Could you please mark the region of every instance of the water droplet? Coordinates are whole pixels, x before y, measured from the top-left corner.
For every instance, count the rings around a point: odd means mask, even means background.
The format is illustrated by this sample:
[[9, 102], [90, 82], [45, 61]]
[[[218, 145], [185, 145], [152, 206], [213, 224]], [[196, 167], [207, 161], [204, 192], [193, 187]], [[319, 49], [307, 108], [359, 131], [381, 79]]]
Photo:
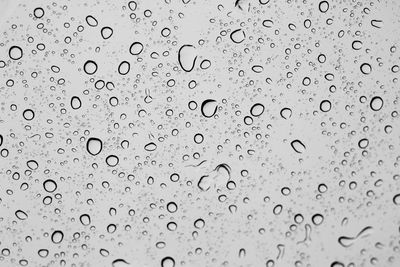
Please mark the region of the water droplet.
[[47, 249], [39, 249], [38, 251], [38, 255], [43, 258], [46, 258], [48, 256], [49, 252]]
[[393, 203], [396, 205], [400, 205], [400, 194], [398, 194], [394, 196], [393, 199]]
[[24, 109], [23, 115], [24, 119], [28, 121], [34, 120], [32, 119], [36, 116], [35, 115], [34, 111], [30, 109], [26, 109], [25, 111]]
[[92, 75], [96, 72], [98, 68], [97, 63], [91, 60], [88, 60], [84, 63], [84, 67], [83, 68], [86, 74], [91, 75]]
[[373, 228], [370, 226], [368, 226], [364, 228], [354, 237], [350, 237], [344, 236], [339, 237], [338, 240], [339, 244], [343, 246], [344, 247], [349, 247], [355, 243], [359, 238], [364, 238], [368, 236], [373, 233]]
[[325, 13], [328, 11], [329, 7], [329, 2], [327, 1], [321, 1], [319, 4], [319, 8], [320, 12]]
[[117, 259], [112, 262], [112, 267], [124, 267], [130, 265], [128, 262], [123, 259]]
[[323, 112], [327, 112], [331, 110], [331, 102], [328, 100], [323, 100], [322, 102], [321, 100], [320, 106], [320, 110]]
[[35, 18], [39, 18], [38, 19], [43, 17], [45, 13], [43, 9], [44, 8], [38, 7], [34, 9], [33, 14], [35, 17]]
[[371, 19], [371, 26], [372, 26], [376, 28], [382, 28], [383, 26], [383, 21], [381, 20], [377, 20], [373, 19], [372, 21]]
[[146, 144], [144, 147], [144, 149], [147, 151], [151, 151], [149, 152], [154, 151], [157, 149], [157, 145], [154, 143], [153, 142]]
[[233, 31], [232, 31], [230, 35], [230, 39], [235, 43], [238, 44], [244, 41], [246, 37], [245, 32], [241, 29], [237, 29]]
[[283, 108], [280, 112], [281, 117], [285, 119], [289, 119], [292, 115], [292, 110], [289, 108]]
[[299, 140], [295, 139], [297, 140], [292, 141], [291, 144], [291, 145], [295, 152], [300, 153], [304, 153], [306, 149], [305, 145]]
[[323, 224], [321, 223], [325, 220], [324, 219], [323, 215], [319, 214], [314, 214], [311, 219], [312, 219], [313, 224], [317, 226], [321, 224]]
[[25, 220], [29, 217], [28, 216], [25, 212], [21, 210], [17, 210], [15, 213], [15, 216], [20, 220]]
[[175, 267], [175, 260], [171, 257], [164, 257], [161, 261], [161, 267]]
[[53, 243], [58, 244], [62, 242], [64, 237], [64, 233], [62, 231], [58, 230], [57, 230], [53, 232], [51, 236], [51, 239]]
[[200, 219], [197, 219], [194, 223], [195, 228], [200, 229], [204, 228], [205, 224], [205, 221], [203, 219], [199, 218]]
[[372, 69], [371, 65], [367, 63], [363, 63], [360, 67], [361, 72], [366, 75], [370, 74], [372, 70]]
[[117, 156], [113, 155], [109, 155], [108, 157], [107, 155], [106, 161], [107, 165], [111, 167], [116, 167], [114, 166], [118, 165], [119, 162], [119, 158]]
[[142, 43], [138, 42], [133, 42], [135, 43], [132, 43], [129, 49], [130, 54], [134, 55], [138, 55], [143, 51], [144, 47]]
[[176, 203], [174, 202], [169, 202], [167, 205], [167, 210], [171, 213], [175, 213], [177, 211], [178, 207]]
[[119, 64], [118, 69], [119, 74], [124, 75], [126, 75], [130, 70], [130, 63], [126, 61], [123, 61]]
[[96, 27], [98, 24], [98, 23], [97, 19], [92, 16], [93, 15], [87, 15], [85, 19], [88, 25], [92, 27]]
[[195, 47], [192, 45], [187, 45], [189, 44], [181, 46], [178, 52], [178, 60], [181, 67], [185, 72], [190, 72], [193, 70], [197, 58], [196, 51]]
[[209, 118], [213, 117], [215, 114], [217, 110], [218, 106], [216, 100], [210, 99], [206, 99], [208, 100], [204, 100], [201, 105], [201, 112], [204, 117]]
[[78, 109], [80, 108], [82, 104], [80, 98], [76, 96], [73, 96], [71, 99], [70, 104], [73, 110], [74, 109]]
[[32, 170], [36, 170], [39, 166], [37, 162], [38, 161], [33, 160], [29, 160], [28, 162], [27, 160], [27, 167], [31, 169]]
[[79, 219], [82, 225], [86, 226], [90, 224], [91, 223], [91, 219], [89, 215], [87, 214], [82, 214]]
[[264, 20], [262, 23], [263, 26], [267, 28], [271, 28], [274, 24], [273, 21], [268, 19], [269, 20]]
[[371, 99], [370, 104], [370, 108], [374, 111], [378, 111], [382, 108], [384, 103], [381, 97], [377, 96], [375, 96]]
[[88, 139], [86, 145], [86, 149], [90, 155], [91, 154], [93, 156], [98, 155], [102, 150], [103, 144], [101, 140], [98, 138], [92, 137]]
[[9, 57], [13, 60], [17, 60], [21, 59], [23, 55], [23, 51], [21, 47], [17, 46], [12, 46], [11, 48], [10, 46], [9, 53]]
[[43, 187], [46, 191], [50, 193], [54, 192], [57, 188], [57, 184], [54, 180], [50, 179], [48, 179], [43, 182]]
[[364, 43], [360, 42], [362, 41], [356, 40], [352, 42], [352, 48], [355, 50], [360, 50], [362, 48], [362, 44]]
[[111, 37], [113, 33], [113, 29], [110, 27], [106, 26], [107, 27], [103, 27], [101, 30], [101, 34], [102, 38], [106, 40], [110, 38]]

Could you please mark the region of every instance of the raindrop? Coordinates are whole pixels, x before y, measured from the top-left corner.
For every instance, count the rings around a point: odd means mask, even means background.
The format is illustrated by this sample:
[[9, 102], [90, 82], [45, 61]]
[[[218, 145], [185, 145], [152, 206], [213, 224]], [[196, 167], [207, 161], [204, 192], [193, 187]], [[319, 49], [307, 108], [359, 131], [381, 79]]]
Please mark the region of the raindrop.
[[210, 60], [204, 59], [206, 60], [203, 60], [200, 64], [200, 68], [204, 70], [209, 68], [211, 65], [211, 64]]
[[53, 232], [51, 236], [51, 239], [53, 243], [58, 244], [62, 242], [64, 237], [64, 233], [62, 231], [58, 230], [57, 230]]
[[43, 17], [45, 13], [43, 9], [44, 8], [38, 7], [34, 9], [33, 14], [35, 17], [36, 18], [41, 18]]
[[134, 1], [130, 1], [128, 4], [128, 6], [131, 11], [135, 11], [137, 7], [137, 3]]
[[83, 68], [86, 74], [91, 75], [92, 75], [96, 72], [98, 68], [97, 63], [91, 60], [89, 60], [84, 63], [84, 67]]
[[167, 210], [171, 213], [175, 213], [177, 211], [178, 207], [176, 203], [174, 202], [169, 202], [167, 205]]
[[91, 15], [88, 15], [85, 19], [88, 25], [92, 27], [96, 27], [98, 25], [98, 21]]
[[283, 108], [280, 112], [281, 117], [285, 119], [289, 119], [292, 115], [292, 110], [289, 108]]
[[39, 166], [37, 162], [38, 161], [33, 160], [29, 160], [28, 162], [27, 160], [27, 167], [31, 169], [32, 170], [36, 170]]
[[73, 96], [71, 99], [70, 104], [73, 110], [74, 109], [78, 109], [80, 108], [82, 104], [80, 98], [77, 96]]
[[360, 140], [359, 139], [358, 146], [362, 149], [368, 148], [367, 147], [369, 144], [369, 140], [365, 138], [364, 138]]
[[23, 115], [24, 119], [28, 121], [31, 121], [35, 116], [35, 112], [34, 114], [33, 110], [29, 109], [25, 109], [27, 110], [24, 110]]
[[323, 112], [327, 112], [331, 110], [331, 102], [328, 100], [323, 100], [322, 102], [321, 100], [320, 106], [320, 110]]
[[274, 24], [272, 20], [264, 20], [262, 23], [263, 26], [267, 28], [271, 28], [273, 25]]
[[383, 21], [381, 20], [377, 20], [373, 19], [372, 21], [371, 19], [371, 25], [376, 28], [382, 28], [383, 26]]
[[374, 111], [378, 111], [382, 108], [384, 103], [381, 97], [377, 96], [375, 96], [371, 99], [370, 104], [370, 108]]
[[252, 66], [252, 68], [253, 72], [257, 73], [261, 73], [263, 71], [263, 67], [259, 65], [256, 65]]
[[246, 37], [245, 33], [242, 29], [239, 29], [232, 31], [230, 35], [230, 39], [235, 43], [238, 44], [244, 41]]
[[23, 54], [23, 50], [18, 46], [12, 46], [11, 48], [10, 46], [9, 53], [9, 57], [14, 60], [18, 60], [22, 58]]
[[206, 99], [208, 100], [204, 100], [201, 105], [201, 112], [204, 117], [209, 118], [213, 117], [215, 114], [217, 110], [218, 106], [216, 100], [210, 99]]
[[50, 193], [54, 192], [57, 188], [57, 184], [54, 180], [50, 179], [48, 179], [43, 182], [43, 186], [46, 191]]
[[175, 260], [171, 257], [164, 257], [161, 261], [161, 267], [174, 267], [175, 265]]
[[396, 205], [400, 205], [400, 194], [398, 194], [394, 196], [393, 199], [393, 203]]
[[318, 225], [322, 224], [323, 220], [324, 222], [324, 217], [320, 214], [314, 214], [311, 219], [314, 225], [318, 226]]
[[197, 58], [196, 51], [195, 47], [192, 45], [185, 45], [181, 46], [178, 52], [178, 60], [181, 67], [185, 72], [189, 72], [193, 70]]
[[38, 255], [43, 258], [47, 257], [49, 253], [50, 252], [46, 249], [39, 249], [38, 251]]
[[372, 70], [372, 69], [371, 65], [367, 63], [363, 63], [360, 67], [361, 72], [366, 75], [370, 74]]
[[110, 38], [111, 37], [113, 33], [113, 29], [110, 27], [106, 26], [107, 27], [103, 27], [101, 30], [101, 34], [102, 38], [106, 40]]
[[88, 139], [86, 145], [86, 149], [88, 152], [90, 154], [94, 156], [99, 154], [102, 150], [103, 145], [102, 140], [101, 140], [98, 138], [92, 137]]
[[203, 219], [199, 218], [200, 219], [197, 219], [194, 223], [195, 228], [200, 229], [204, 228], [205, 224], [205, 221]]
[[17, 210], [15, 213], [15, 216], [20, 220], [25, 220], [29, 217], [28, 216], [25, 212], [21, 210]]
[[352, 48], [355, 50], [360, 50], [362, 48], [362, 44], [364, 43], [360, 42], [362, 41], [356, 40], [352, 42]]
[[119, 64], [118, 69], [119, 74], [124, 75], [126, 75], [130, 70], [130, 63], [126, 61], [123, 61]]
[[257, 103], [253, 105], [250, 110], [250, 114], [255, 117], [258, 117], [262, 115], [264, 111], [264, 105], [260, 104], [261, 103]]
[[292, 141], [291, 144], [292, 148], [296, 151], [294, 152], [300, 153], [304, 153], [306, 148], [304, 144], [299, 140], [295, 139], [297, 140]]
[[319, 4], [319, 8], [320, 12], [325, 13], [327, 12], [329, 8], [329, 4], [328, 1], [321, 1]]
[[111, 167], [116, 167], [114, 166], [118, 165], [119, 162], [119, 158], [117, 156], [113, 155], [109, 155], [108, 157], [107, 155], [106, 161], [107, 165]]
[[87, 214], [82, 214], [79, 219], [82, 225], [86, 226], [90, 224], [91, 223], [91, 219], [89, 215]]
[[134, 55], [138, 55], [143, 51], [144, 47], [142, 43], [138, 42], [133, 42], [135, 43], [132, 43], [129, 49], [130, 54]]
[[154, 143], [153, 142], [146, 144], [144, 147], [144, 149], [147, 151], [151, 151], [149, 152], [154, 151], [157, 149], [157, 145]]
[[112, 262], [112, 267], [124, 267], [130, 265], [128, 262], [123, 259], [117, 259]]

